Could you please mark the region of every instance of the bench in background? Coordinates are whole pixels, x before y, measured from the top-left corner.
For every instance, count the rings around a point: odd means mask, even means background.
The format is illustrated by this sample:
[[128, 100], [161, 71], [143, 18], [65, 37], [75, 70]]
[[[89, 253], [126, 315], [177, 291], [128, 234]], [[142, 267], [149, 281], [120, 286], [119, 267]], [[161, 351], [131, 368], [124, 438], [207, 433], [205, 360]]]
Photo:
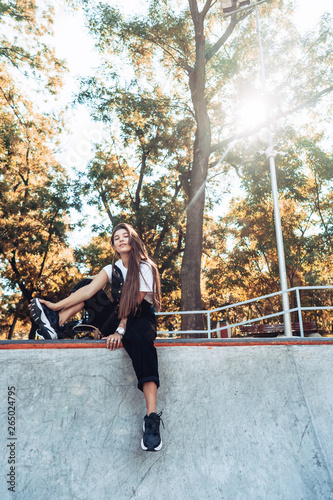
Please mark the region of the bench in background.
[[[242, 336], [245, 335], [257, 337], [274, 337], [284, 334], [284, 323], [279, 323], [277, 324], [260, 324], [240, 325], [240, 331]], [[310, 322], [303, 322], [303, 330], [305, 335], [318, 332], [317, 324], [314, 320]], [[299, 322], [292, 322], [292, 332], [294, 336], [300, 335], [300, 326]]]

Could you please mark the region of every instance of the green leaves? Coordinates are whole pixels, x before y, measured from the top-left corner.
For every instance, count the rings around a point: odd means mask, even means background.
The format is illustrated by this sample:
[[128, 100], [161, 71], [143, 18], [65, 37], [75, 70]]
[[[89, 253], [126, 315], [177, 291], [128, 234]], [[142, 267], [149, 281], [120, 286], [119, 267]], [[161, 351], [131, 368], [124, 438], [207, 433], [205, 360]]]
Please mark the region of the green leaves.
[[[54, 51], [46, 42], [45, 35], [49, 32], [52, 22], [51, 10], [40, 8], [35, 1], [25, 2], [0, 2], [0, 23], [6, 23], [6, 28], [1, 31], [0, 42], [0, 278], [6, 290], [10, 290], [12, 304], [19, 304], [13, 323], [20, 317], [22, 327], [30, 323], [28, 304], [35, 292], [50, 297], [55, 294], [68, 292], [68, 286], [78, 275], [72, 251], [68, 246], [67, 239], [71, 227], [69, 223], [70, 197], [70, 184], [67, 174], [54, 157], [54, 146], [57, 142], [57, 135], [63, 126], [61, 116], [47, 115], [39, 111], [28, 92], [42, 91], [45, 95], [54, 95], [62, 83], [63, 62], [55, 58]], [[7, 307], [9, 296], [0, 303], [0, 316], [2, 307]], [[6, 313], [4, 322], [9, 322], [11, 318]]]
[[[284, 156], [278, 155], [276, 161], [281, 216], [288, 281], [290, 287], [297, 286], [329, 283], [332, 272], [331, 251], [333, 232], [333, 198], [332, 194], [333, 182], [333, 158], [320, 146], [321, 135], [309, 136], [301, 135], [289, 128], [287, 135], [283, 129], [277, 137], [277, 149], [284, 152]], [[231, 292], [235, 301], [271, 293], [279, 288], [279, 280], [273, 210], [268, 161], [264, 154], [254, 153], [260, 146], [254, 143], [245, 150], [238, 149], [233, 151], [234, 159], [242, 168], [241, 180], [245, 191], [245, 196], [235, 199], [228, 214], [218, 225], [217, 232], [216, 250], [208, 253], [208, 259], [205, 272], [208, 280], [208, 289], [213, 305], [223, 304]], [[271, 304], [268, 312], [272, 313], [279, 304]], [[221, 296], [215, 297], [217, 288], [224, 291]]]
[[[259, 6], [268, 95], [263, 98], [255, 17], [252, 10], [227, 19], [222, 17], [220, 2], [150, 0], [148, 9], [139, 14], [126, 15], [106, 3], [85, 2], [90, 29], [97, 41], [103, 63], [96, 77], [83, 81], [79, 101], [88, 104], [95, 119], [103, 121], [110, 131], [110, 138], [96, 149], [96, 156], [89, 166], [87, 177], [95, 191], [89, 198], [107, 218], [104, 227], [123, 218], [137, 226], [158, 257], [166, 275], [171, 276], [167, 266], [175, 269], [184, 250], [184, 237], [187, 249], [182, 288], [195, 297], [196, 306], [185, 300], [189, 307], [201, 308], [200, 295], [197, 290], [203, 248], [205, 267], [218, 269], [224, 277], [218, 285], [219, 272], [213, 273], [215, 290], [209, 289], [216, 298], [216, 290], [244, 280], [243, 294], [278, 288], [278, 274], [270, 176], [266, 152], [267, 142], [264, 126], [269, 122], [274, 132], [277, 154], [276, 159], [283, 222], [288, 246], [287, 259], [290, 280], [307, 280], [315, 261], [313, 248], [314, 234], [327, 243], [331, 228], [330, 208], [331, 158], [321, 149], [319, 128], [304, 126], [304, 117], [310, 122], [309, 114], [291, 118], [296, 112], [316, 105], [331, 93], [332, 19], [326, 15], [317, 30], [303, 38], [292, 23], [290, 3], [278, 0]], [[203, 188], [210, 168], [214, 172], [213, 177], [232, 168], [239, 175], [245, 197], [235, 201], [223, 224], [219, 222], [217, 250], [210, 237], [216, 225], [212, 212], [219, 197], [223, 206], [225, 187], [215, 184], [206, 201]], [[270, 113], [258, 120], [260, 100], [270, 108]], [[243, 107], [252, 102], [249, 114], [244, 118]], [[208, 237], [200, 241], [202, 228]], [[189, 224], [185, 231], [185, 216]]]

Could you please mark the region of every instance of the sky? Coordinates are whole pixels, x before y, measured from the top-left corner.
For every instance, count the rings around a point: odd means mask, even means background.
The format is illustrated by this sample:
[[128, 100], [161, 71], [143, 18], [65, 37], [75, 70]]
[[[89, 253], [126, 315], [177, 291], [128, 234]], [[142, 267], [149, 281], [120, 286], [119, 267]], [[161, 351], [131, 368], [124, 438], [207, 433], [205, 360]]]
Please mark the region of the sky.
[[[62, 107], [69, 103], [78, 90], [80, 77], [94, 74], [94, 67], [98, 66], [98, 54], [94, 47], [94, 43], [87, 31], [83, 14], [81, 11], [73, 12], [67, 7], [65, 0], [54, 0], [55, 11], [56, 15], [54, 27], [55, 34], [53, 40], [58, 57], [66, 59], [69, 71], [65, 78], [65, 84], [60, 96], [58, 106]], [[83, 170], [93, 153], [93, 144], [103, 138], [103, 131], [101, 125], [90, 120], [88, 111], [83, 105], [69, 110], [66, 122], [71, 133], [64, 134], [62, 141], [62, 151], [58, 153], [57, 158], [70, 171], [73, 166]], [[314, 28], [323, 12], [327, 11], [333, 13], [333, 0], [293, 0], [296, 8], [296, 15], [295, 20], [298, 28], [304, 32]], [[146, 2], [142, 0], [109, 0], [110, 4], [118, 7], [126, 13], [141, 12]], [[89, 229], [74, 232], [72, 238], [74, 244], [78, 241], [85, 244], [84, 240], [89, 239]], [[72, 216], [74, 224], [80, 217], [73, 212]]]
[[[66, 77], [66, 82], [60, 99], [59, 106], [69, 102], [78, 88], [79, 77], [93, 74], [93, 68], [98, 65], [98, 54], [84, 24], [84, 17], [82, 12], [72, 12], [65, 6], [65, 0], [56, 0], [56, 16], [54, 41], [57, 55], [62, 58], [66, 59], [70, 71]], [[90, 121], [88, 111], [83, 107], [70, 112], [69, 119], [72, 135], [66, 134], [63, 145], [64, 150], [61, 155], [62, 162], [64, 162], [66, 167], [70, 167], [74, 163], [78, 166], [83, 168], [91, 150], [91, 143], [102, 137], [103, 132], [99, 125]], [[330, 11], [333, 15], [333, 0], [295, 0], [297, 11], [296, 21], [300, 29], [305, 31], [315, 26], [324, 11]], [[128, 0], [124, 1], [110, 0], [113, 5], [121, 7], [126, 12], [132, 12], [136, 10], [142, 10], [142, 0]]]

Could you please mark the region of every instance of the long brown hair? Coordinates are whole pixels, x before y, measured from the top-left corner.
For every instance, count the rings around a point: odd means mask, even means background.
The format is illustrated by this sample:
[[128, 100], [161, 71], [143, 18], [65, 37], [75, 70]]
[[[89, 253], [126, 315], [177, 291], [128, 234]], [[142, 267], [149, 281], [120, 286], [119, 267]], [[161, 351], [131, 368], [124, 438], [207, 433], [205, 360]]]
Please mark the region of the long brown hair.
[[124, 318], [128, 316], [131, 311], [135, 311], [138, 305], [140, 293], [140, 263], [143, 261], [150, 265], [153, 273], [153, 305], [156, 310], [160, 309], [161, 294], [160, 287], [160, 276], [156, 264], [149, 258], [147, 249], [136, 231], [131, 225], [124, 223], [119, 223], [113, 230], [111, 237], [111, 243], [114, 248], [114, 238], [115, 234], [118, 230], [123, 229], [127, 231], [129, 235], [129, 244], [131, 247], [131, 251], [129, 255], [127, 276], [122, 291], [118, 314], [119, 318]]

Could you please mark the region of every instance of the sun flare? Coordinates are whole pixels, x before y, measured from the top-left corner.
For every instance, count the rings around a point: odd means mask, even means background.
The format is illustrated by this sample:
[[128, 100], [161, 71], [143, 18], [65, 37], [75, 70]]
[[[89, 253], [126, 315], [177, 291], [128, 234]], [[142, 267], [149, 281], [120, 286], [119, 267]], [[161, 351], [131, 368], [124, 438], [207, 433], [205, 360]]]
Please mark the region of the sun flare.
[[256, 126], [265, 121], [265, 105], [262, 99], [251, 99], [244, 103], [239, 109], [238, 115], [240, 127], [242, 129], [250, 129]]

